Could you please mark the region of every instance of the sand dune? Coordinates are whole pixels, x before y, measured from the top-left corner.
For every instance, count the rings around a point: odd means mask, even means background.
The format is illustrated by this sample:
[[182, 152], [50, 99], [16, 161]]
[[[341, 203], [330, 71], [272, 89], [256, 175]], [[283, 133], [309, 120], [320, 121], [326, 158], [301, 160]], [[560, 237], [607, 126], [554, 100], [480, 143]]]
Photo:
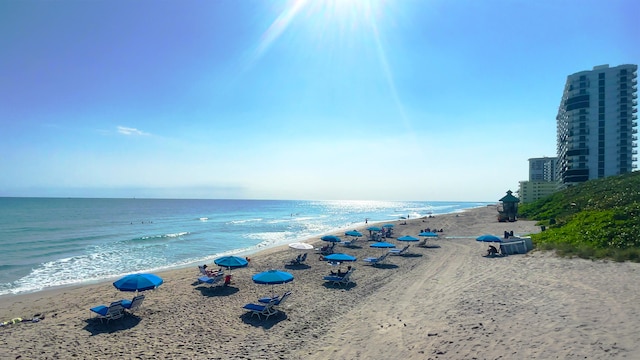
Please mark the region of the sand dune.
[[[61, 358], [220, 359], [393, 359], [600, 359], [635, 358], [640, 352], [640, 336], [635, 328], [640, 319], [640, 303], [636, 300], [640, 289], [639, 264], [556, 258], [552, 253], [536, 252], [499, 258], [485, 258], [486, 245], [476, 242], [474, 237], [486, 233], [501, 235], [506, 229], [521, 235], [539, 231], [533, 222], [497, 223], [495, 206], [427, 219], [410, 219], [407, 225], [396, 225], [395, 236], [416, 235], [423, 228], [443, 228], [444, 232], [426, 248], [412, 246], [410, 256], [390, 256], [386, 266], [373, 268], [357, 260], [352, 278], [356, 284], [343, 288], [328, 285], [321, 278], [333, 269], [310, 254], [307, 267], [287, 269], [296, 276], [290, 284], [272, 286], [252, 284], [251, 274], [271, 268], [280, 268], [298, 252], [288, 248], [270, 249], [254, 255], [248, 268], [234, 270], [234, 283], [228, 288], [211, 288], [196, 284], [197, 267], [161, 273], [166, 282], [157, 290], [148, 293], [142, 311], [106, 325], [91, 319], [90, 307], [128, 296], [115, 290], [110, 283], [63, 289], [1, 299], [0, 320], [45, 313], [47, 318], [37, 323], [22, 323], [0, 328], [3, 357], [31, 359]], [[251, 316], [241, 307], [262, 295], [294, 291], [281, 313], [264, 321]], [[339, 249], [360, 258], [381, 255], [385, 250], [369, 248], [365, 239], [360, 247]]]

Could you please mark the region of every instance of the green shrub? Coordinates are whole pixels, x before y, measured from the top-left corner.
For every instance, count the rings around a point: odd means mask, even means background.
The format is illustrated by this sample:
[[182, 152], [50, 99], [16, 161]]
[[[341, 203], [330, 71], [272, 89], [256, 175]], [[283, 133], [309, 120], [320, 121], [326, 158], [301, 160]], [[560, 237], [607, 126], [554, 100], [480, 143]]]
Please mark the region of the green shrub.
[[531, 236], [537, 248], [543, 250], [555, 250], [560, 256], [577, 257], [588, 259], [599, 259], [608, 258], [615, 261], [631, 261], [640, 262], [640, 222], [636, 221], [640, 215], [640, 171], [628, 174], [590, 181], [571, 187], [530, 204], [524, 204], [519, 207], [518, 218], [538, 221], [537, 225], [544, 225], [548, 227], [546, 231]]

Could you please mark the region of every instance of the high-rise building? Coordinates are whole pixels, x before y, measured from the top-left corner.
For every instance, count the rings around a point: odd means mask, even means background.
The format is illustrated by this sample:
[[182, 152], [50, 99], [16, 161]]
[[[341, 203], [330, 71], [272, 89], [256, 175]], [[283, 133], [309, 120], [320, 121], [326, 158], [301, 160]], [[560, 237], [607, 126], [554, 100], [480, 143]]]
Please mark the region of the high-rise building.
[[529, 181], [539, 181], [556, 182], [556, 171], [557, 157], [544, 157], [540, 158], [529, 158]]
[[565, 86], [557, 117], [557, 179], [561, 187], [594, 179], [631, 172], [637, 165], [637, 84], [637, 65], [622, 65], [614, 67], [602, 65], [594, 67], [592, 71], [582, 71], [568, 76]]
[[558, 189], [558, 184], [556, 180], [556, 171], [557, 157], [544, 157], [540, 158], [529, 158], [529, 181], [520, 181], [518, 193], [522, 203], [529, 203], [552, 194]]

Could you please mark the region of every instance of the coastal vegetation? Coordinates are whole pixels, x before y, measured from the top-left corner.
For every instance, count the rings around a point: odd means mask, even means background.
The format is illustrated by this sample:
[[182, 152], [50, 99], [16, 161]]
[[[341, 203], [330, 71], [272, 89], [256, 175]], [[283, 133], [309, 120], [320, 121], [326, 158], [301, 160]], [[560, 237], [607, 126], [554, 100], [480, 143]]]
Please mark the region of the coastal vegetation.
[[589, 259], [611, 259], [617, 261], [627, 261], [640, 262], [640, 200], [640, 171], [627, 174], [589, 181], [563, 190], [535, 202], [520, 205], [518, 211], [519, 218], [539, 221], [538, 224], [546, 230], [531, 236], [537, 249], [554, 250], [561, 256], [576, 256]]

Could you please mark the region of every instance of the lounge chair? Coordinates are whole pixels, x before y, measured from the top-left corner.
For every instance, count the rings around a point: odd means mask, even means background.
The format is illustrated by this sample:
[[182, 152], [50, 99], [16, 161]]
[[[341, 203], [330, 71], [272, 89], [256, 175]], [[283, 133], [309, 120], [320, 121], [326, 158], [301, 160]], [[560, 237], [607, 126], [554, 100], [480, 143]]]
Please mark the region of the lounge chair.
[[219, 270], [211, 271], [213, 270], [208, 270], [204, 267], [206, 266], [198, 266], [201, 275], [206, 276], [212, 278], [224, 273], [224, 269], [220, 268]]
[[369, 264], [370, 265], [376, 265], [382, 263], [386, 258], [389, 254], [390, 253], [386, 253], [378, 257], [368, 257], [362, 260], [365, 262]]
[[202, 266], [198, 266], [200, 272], [202, 276], [199, 277], [198, 280], [199, 283], [205, 283], [211, 285], [216, 285], [221, 282], [225, 277], [224, 270], [212, 271], [208, 271]]
[[122, 318], [124, 315], [124, 308], [121, 300], [119, 301], [113, 302], [108, 306], [102, 305], [94, 307], [89, 310], [95, 313], [95, 318], [99, 318], [101, 322], [106, 319], [107, 323], [111, 320]]
[[220, 274], [214, 277], [202, 276], [198, 278], [198, 282], [200, 283], [204, 283], [212, 286], [214, 285], [218, 285], [219, 283], [223, 283], [223, 279], [225, 278], [224, 273], [220, 273]]
[[347, 247], [351, 247], [355, 245], [357, 243], [358, 239], [359, 238], [355, 237], [354, 238], [348, 241], [346, 241], [342, 242], [343, 245]]
[[402, 255], [406, 253], [410, 246], [411, 245], [406, 245], [404, 248], [400, 249], [393, 249], [389, 250], [389, 254], [394, 255]]
[[347, 285], [352, 282], [354, 282], [350, 280], [351, 273], [352, 274], [355, 269], [356, 268], [351, 268], [350, 270], [346, 272], [343, 276], [339, 276], [335, 275], [325, 276], [323, 279], [326, 281], [331, 281], [333, 285], [337, 285], [339, 286], [343, 285]]
[[143, 302], [145, 297], [145, 295], [141, 294], [136, 296], [131, 300], [126, 300], [126, 299], [121, 301], [123, 308], [130, 313], [134, 313], [135, 311], [139, 309]]
[[290, 291], [288, 291], [284, 293], [282, 297], [277, 298], [274, 302], [273, 306], [279, 306], [293, 293]]
[[293, 259], [287, 264], [291, 266], [299, 265], [303, 264], [306, 260], [307, 256], [307, 253], [305, 253], [297, 256], [296, 259]]
[[331, 245], [326, 245], [320, 248], [317, 248], [316, 251], [322, 255], [329, 255], [334, 253], [334, 251], [335, 243], [331, 243]]
[[261, 314], [267, 319], [271, 316], [275, 314], [280, 310], [275, 307], [282, 305], [283, 303], [292, 293], [291, 291], [287, 291], [281, 296], [277, 295], [272, 297], [265, 297], [258, 300], [261, 304], [246, 304], [243, 308], [252, 311], [252, 316], [254, 315], [258, 316], [259, 319]]
[[252, 312], [251, 316], [256, 315], [260, 320], [262, 315], [267, 319], [278, 312], [278, 310], [273, 308], [277, 300], [276, 298], [273, 299], [265, 304], [258, 304], [250, 303], [243, 306], [243, 308], [248, 310]]

